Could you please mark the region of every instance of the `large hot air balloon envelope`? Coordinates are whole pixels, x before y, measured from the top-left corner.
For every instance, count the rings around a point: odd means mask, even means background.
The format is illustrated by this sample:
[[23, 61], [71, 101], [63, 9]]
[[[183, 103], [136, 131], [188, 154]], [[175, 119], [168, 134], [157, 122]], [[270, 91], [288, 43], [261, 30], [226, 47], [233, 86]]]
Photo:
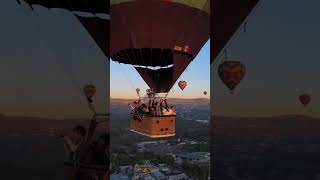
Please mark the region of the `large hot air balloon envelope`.
[[[111, 0], [110, 18], [110, 52], [111, 60], [121, 63], [132, 65], [150, 88], [154, 94], [161, 93], [168, 93], [182, 73], [198, 53], [203, 46], [209, 39], [210, 7], [210, 0]], [[137, 114], [133, 114], [130, 124], [130, 130], [143, 135], [154, 138], [169, 137], [175, 135], [175, 128], [176, 114], [172, 113], [171, 115], [141, 116]], [[187, 85], [185, 81], [184, 87]]]
[[120, 63], [133, 65], [138, 72], [151, 89], [156, 93], [165, 93], [169, 91], [183, 72], [200, 50], [209, 38], [209, 29], [210, 17], [209, 13], [210, 5], [209, 0], [187, 0], [189, 1], [175, 0], [168, 1], [160, 0], [111, 0], [110, 41], [110, 54], [112, 60]]
[[242, 80], [244, 77], [246, 73], [246, 69], [244, 65], [241, 62], [237, 61], [225, 61], [219, 65], [218, 69], [218, 73], [220, 78], [223, 82], [231, 91], [231, 93]]
[[311, 100], [311, 96], [307, 94], [303, 94], [299, 96], [299, 100], [303, 105], [305, 107], [309, 104]]
[[213, 54], [213, 58], [211, 58], [211, 63], [214, 61], [234, 35], [241, 25], [246, 19], [250, 13], [255, 7], [260, 0], [214, 0], [212, 5], [213, 9], [213, 15], [211, 21], [211, 30], [213, 38], [213, 42], [211, 46]]

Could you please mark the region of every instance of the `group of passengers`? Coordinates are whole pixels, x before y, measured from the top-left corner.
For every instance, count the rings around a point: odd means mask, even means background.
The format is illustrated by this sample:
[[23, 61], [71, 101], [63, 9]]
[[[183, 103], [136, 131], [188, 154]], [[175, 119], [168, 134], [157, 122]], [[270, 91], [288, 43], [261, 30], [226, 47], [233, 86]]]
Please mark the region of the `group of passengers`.
[[156, 102], [155, 101], [150, 99], [147, 104], [142, 103], [141, 105], [140, 100], [140, 98], [138, 101], [134, 101], [133, 104], [129, 104], [131, 107], [133, 113], [136, 114], [151, 116], [165, 116], [176, 115], [176, 112], [174, 106], [168, 106], [166, 99], [160, 99], [160, 101]]

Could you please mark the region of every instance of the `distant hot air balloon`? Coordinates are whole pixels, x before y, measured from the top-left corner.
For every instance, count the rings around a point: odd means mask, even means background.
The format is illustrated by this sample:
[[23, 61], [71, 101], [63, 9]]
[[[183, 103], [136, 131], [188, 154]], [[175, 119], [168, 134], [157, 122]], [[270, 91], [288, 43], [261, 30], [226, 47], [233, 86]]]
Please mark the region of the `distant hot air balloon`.
[[202, 92], [205, 94], [203, 95], [207, 95], [207, 91]]
[[226, 61], [219, 65], [218, 69], [218, 73], [220, 78], [224, 83], [231, 91], [232, 94], [233, 92], [233, 91], [237, 85], [241, 82], [244, 77], [246, 72], [246, 68], [245, 67], [241, 62], [237, 61]]
[[180, 81], [179, 80], [178, 85], [181, 89], [182, 91], [186, 88], [187, 84], [187, 82], [185, 81]]
[[141, 88], [136, 88], [137, 95], [138, 93], [139, 95], [140, 89]]
[[86, 97], [89, 104], [89, 108], [95, 113], [96, 113], [95, 110], [93, 103], [93, 100], [92, 99], [95, 94], [96, 94], [96, 90], [95, 86], [91, 84], [88, 84], [84, 86], [83, 91]]
[[299, 96], [299, 99], [300, 101], [303, 105], [305, 107], [309, 104], [311, 100], [311, 96], [307, 94], [303, 94]]
[[83, 89], [84, 93], [87, 98], [89, 102], [92, 102], [92, 98], [95, 94], [96, 93], [96, 89], [94, 85], [90, 84], [86, 84], [88, 85], [85, 85]]

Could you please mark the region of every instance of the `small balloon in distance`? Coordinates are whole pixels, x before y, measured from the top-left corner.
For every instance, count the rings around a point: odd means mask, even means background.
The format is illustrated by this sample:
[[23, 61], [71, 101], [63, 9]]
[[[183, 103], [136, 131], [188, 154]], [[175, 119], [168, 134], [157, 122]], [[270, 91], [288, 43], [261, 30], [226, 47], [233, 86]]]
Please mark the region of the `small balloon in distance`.
[[140, 89], [141, 88], [136, 88], [137, 95], [138, 93], [139, 95]]
[[85, 85], [83, 89], [84, 93], [85, 94], [87, 98], [91, 98], [96, 94], [96, 90], [95, 86], [91, 84], [86, 84], [88, 85]]
[[178, 85], [182, 91], [186, 88], [187, 84], [187, 82], [185, 81], [180, 81], [179, 80]]
[[311, 96], [307, 94], [303, 94], [299, 96], [299, 100], [304, 107], [306, 107], [311, 101]]
[[237, 61], [225, 61], [219, 65], [218, 70], [218, 74], [223, 83], [228, 87], [231, 92], [236, 88], [243, 79], [245, 76], [246, 72], [246, 68], [241, 62]]

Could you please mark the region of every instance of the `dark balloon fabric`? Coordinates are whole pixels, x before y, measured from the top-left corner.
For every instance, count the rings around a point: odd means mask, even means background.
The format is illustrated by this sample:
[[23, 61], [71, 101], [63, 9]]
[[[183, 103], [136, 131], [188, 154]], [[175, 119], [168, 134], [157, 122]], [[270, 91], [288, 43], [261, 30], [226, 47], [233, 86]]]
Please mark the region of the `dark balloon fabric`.
[[102, 51], [105, 55], [107, 57], [109, 57], [109, 48], [110, 50], [109, 41], [110, 27], [109, 20], [99, 18], [95, 17], [85, 17], [77, 16], [76, 14], [76, 16], [81, 23], [89, 33], [98, 46]]
[[109, 13], [109, 10], [110, 4], [108, 0], [17, 0], [17, 2], [22, 3], [20, 2], [25, 2], [31, 6], [35, 5], [39, 5], [49, 8], [47, 9], [56, 8], [63, 9], [71, 11], [85, 12], [94, 13], [92, 14], [99, 13]]

